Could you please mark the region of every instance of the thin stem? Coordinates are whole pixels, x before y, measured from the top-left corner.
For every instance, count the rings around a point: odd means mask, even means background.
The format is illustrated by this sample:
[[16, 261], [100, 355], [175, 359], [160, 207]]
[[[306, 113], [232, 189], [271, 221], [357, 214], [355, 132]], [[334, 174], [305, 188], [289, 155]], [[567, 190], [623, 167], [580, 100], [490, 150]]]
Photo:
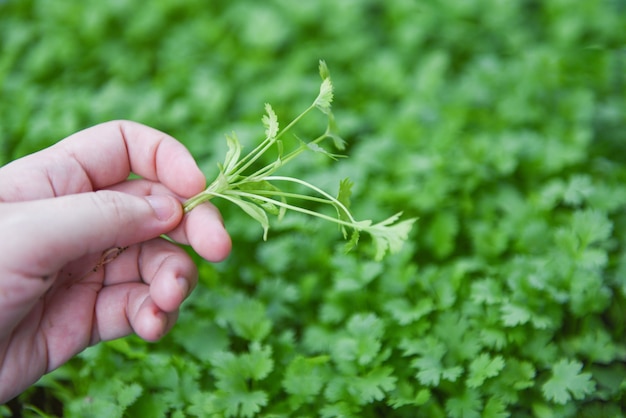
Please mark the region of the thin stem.
[[284, 133], [288, 131], [295, 125], [311, 111], [316, 108], [314, 103], [313, 103], [304, 111], [289, 123], [286, 127], [279, 131], [275, 139], [279, 139]]
[[264, 201], [286, 209], [291, 210], [319, 218], [355, 229], [360, 230], [364, 230], [366, 229], [352, 218], [350, 222], [323, 214], [307, 209], [296, 206], [280, 201], [263, 196], [237, 190], [229, 190], [224, 194], [213, 194], [217, 197], [226, 197], [224, 196], [231, 195]]
[[282, 164], [284, 164], [298, 156], [300, 154], [308, 149], [307, 145], [312, 144], [316, 144], [328, 137], [328, 133], [327, 132], [315, 139], [307, 143], [303, 143], [300, 147], [291, 152], [281, 159]]
[[[232, 175], [240, 175], [263, 155], [267, 150], [273, 146], [276, 141], [276, 137], [274, 138], [268, 138], [258, 147], [254, 150], [249, 153], [236, 164], [233, 170]], [[228, 173], [229, 175], [232, 173]]]
[[356, 222], [348, 208], [341, 202], [338, 199], [319, 188], [303, 180], [295, 178], [283, 176], [268, 176], [263, 180], [270, 181], [285, 181], [299, 184], [304, 186], [318, 193], [328, 199], [332, 204], [345, 213], [352, 222]]
[[277, 141], [284, 133], [288, 131], [304, 117], [308, 113], [315, 108], [315, 105], [313, 104], [289, 123], [286, 127], [279, 131], [277, 135], [273, 138], [267, 138], [252, 151], [242, 158], [235, 166], [234, 171], [233, 169], [234, 174], [239, 175], [247, 169]]
[[210, 193], [206, 190], [194, 196], [183, 202], [183, 208], [185, 214], [189, 212], [199, 205], [210, 200], [215, 194]]
[[335, 203], [328, 200], [328, 199], [312, 196], [295, 193], [267, 190], [246, 190], [246, 192], [251, 193], [257, 195], [270, 197], [271, 196], [303, 200], [335, 206]]

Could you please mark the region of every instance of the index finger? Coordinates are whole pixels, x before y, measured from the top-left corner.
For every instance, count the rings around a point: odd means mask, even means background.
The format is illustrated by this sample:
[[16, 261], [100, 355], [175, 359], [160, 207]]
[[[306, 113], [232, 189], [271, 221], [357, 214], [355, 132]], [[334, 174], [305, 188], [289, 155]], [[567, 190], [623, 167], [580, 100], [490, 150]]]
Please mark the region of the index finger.
[[[173, 192], [183, 197], [189, 197], [203, 190], [205, 186], [205, 179], [192, 156], [182, 144], [170, 136], [160, 131], [138, 123], [127, 121], [111, 121], [80, 131], [44, 150], [11, 163], [0, 170], [0, 200], [25, 200], [50, 197], [101, 189], [125, 180], [132, 173], [163, 184]], [[30, 185], [39, 184], [31, 190], [23, 190], [24, 179], [31, 179]]]
[[[65, 150], [79, 160], [90, 178], [94, 187], [99, 189], [126, 179], [131, 172], [150, 180], [159, 182], [181, 196], [188, 197], [201, 191], [205, 184], [205, 179], [192, 156], [182, 144], [167, 134], [144, 125], [128, 121], [115, 121], [96, 126], [77, 133], [60, 143]], [[98, 149], [93, 148], [96, 143]]]

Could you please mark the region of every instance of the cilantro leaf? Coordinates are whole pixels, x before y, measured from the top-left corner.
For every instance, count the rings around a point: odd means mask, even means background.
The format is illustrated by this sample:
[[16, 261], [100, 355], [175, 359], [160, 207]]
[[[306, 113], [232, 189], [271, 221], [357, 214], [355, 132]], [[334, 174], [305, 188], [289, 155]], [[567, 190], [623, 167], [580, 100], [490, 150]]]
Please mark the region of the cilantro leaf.
[[581, 373], [583, 364], [575, 360], [562, 359], [552, 367], [552, 377], [542, 385], [542, 391], [546, 399], [550, 400], [558, 404], [565, 404], [571, 399], [584, 399], [586, 395], [591, 394], [595, 389], [595, 383], [592, 379], [592, 374], [585, 372]]
[[395, 223], [403, 213], [397, 213], [387, 219], [369, 227], [369, 221], [362, 224], [371, 235], [375, 245], [375, 260], [380, 261], [384, 257], [387, 252], [392, 253], [396, 253], [401, 249], [403, 244], [407, 239], [410, 231], [416, 219], [409, 219]]
[[258, 413], [262, 407], [267, 405], [268, 397], [265, 391], [259, 390], [250, 390], [247, 382], [251, 380], [258, 381], [266, 378], [273, 368], [272, 349], [268, 346], [263, 347], [258, 343], [252, 343], [247, 353], [236, 355], [231, 352], [219, 352], [214, 354], [211, 361], [212, 367], [212, 373], [216, 379], [216, 385], [218, 389], [216, 402], [219, 408], [223, 409], [227, 416], [236, 416], [251, 417]]
[[328, 356], [322, 356], [310, 358], [306, 358], [302, 356], [298, 356], [289, 363], [286, 369], [282, 384], [286, 392], [296, 397], [302, 402], [310, 400], [320, 392], [326, 380], [324, 374], [323, 367], [328, 361]]
[[220, 171], [222, 175], [225, 173], [231, 172], [239, 161], [242, 150], [242, 147], [235, 133], [233, 131], [232, 135], [226, 135], [228, 149], [223, 163]]
[[378, 400], [382, 400], [386, 392], [390, 392], [394, 389], [397, 378], [393, 376], [394, 370], [390, 367], [378, 367], [373, 369], [365, 375], [357, 378], [352, 381], [352, 386], [358, 394], [360, 403], [366, 404]]
[[320, 75], [323, 80], [321, 85], [319, 94], [314, 103], [315, 107], [316, 107], [325, 114], [330, 114], [331, 109], [331, 105], [333, 98], [333, 88], [331, 83], [330, 74], [327, 65], [322, 59], [319, 64], [319, 69]]
[[505, 363], [502, 356], [496, 356], [493, 358], [486, 353], [482, 353], [479, 357], [472, 361], [469, 367], [469, 370], [467, 382], [468, 387], [473, 388], [477, 388], [481, 386], [486, 379], [497, 376], [504, 367]]
[[572, 219], [572, 228], [577, 237], [578, 237], [583, 248], [595, 243], [608, 239], [611, 234], [613, 225], [604, 212], [593, 210], [583, 210], [574, 212]]
[[451, 418], [480, 418], [481, 416], [482, 403], [477, 392], [473, 390], [467, 390], [459, 395], [451, 398], [445, 403], [446, 411]]
[[505, 403], [501, 400], [495, 397], [491, 397], [486, 403], [482, 412], [482, 418], [507, 418], [511, 415], [507, 411]]
[[276, 138], [279, 130], [279, 125], [277, 116], [272, 107], [268, 102], [265, 105], [266, 114], [262, 118], [262, 122], [266, 129], [265, 131], [266, 139], [272, 140]]
[[522, 325], [526, 323], [530, 320], [532, 315], [530, 311], [524, 307], [508, 302], [503, 304], [501, 308], [501, 316], [503, 324], [508, 327], [513, 327], [518, 325]]

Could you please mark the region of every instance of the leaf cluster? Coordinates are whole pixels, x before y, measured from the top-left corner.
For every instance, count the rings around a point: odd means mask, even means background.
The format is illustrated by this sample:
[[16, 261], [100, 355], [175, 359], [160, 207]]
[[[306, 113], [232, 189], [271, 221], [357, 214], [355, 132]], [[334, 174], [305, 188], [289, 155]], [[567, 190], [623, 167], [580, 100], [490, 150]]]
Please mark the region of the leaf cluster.
[[[280, 165], [280, 176], [303, 179], [321, 190], [336, 190], [338, 179], [349, 178], [332, 197], [363, 219], [384, 220], [399, 212], [421, 219], [401, 249], [376, 263], [377, 243], [346, 254], [334, 228], [258, 197], [278, 192], [320, 196], [302, 184], [278, 182], [245, 185], [237, 193], [257, 192], [249, 202], [269, 217], [282, 214], [282, 220], [271, 224], [271, 240], [259, 240], [259, 223], [232, 204], [216, 198], [237, 248], [229, 260], [213, 266], [198, 259], [200, 285], [187, 302], [172, 333], [156, 345], [129, 338], [92, 347], [0, 412], [26, 416], [315, 417], [623, 417], [626, 391], [626, 214], [626, 186], [624, 69], [625, 18], [620, 2], [403, 0], [290, 1], [154, 1], [149, 9], [132, 2], [8, 0], [0, 3], [0, 158], [3, 162], [41, 148], [81, 128], [113, 118], [134, 119], [160, 128], [185, 142], [206, 172], [229, 171], [264, 139], [277, 137], [288, 126], [287, 117], [311, 106], [311, 99], [324, 92], [317, 106], [252, 165], [246, 176], [309, 144], [295, 162]], [[322, 57], [331, 65], [335, 90], [328, 110], [328, 87], [311, 78], [311, 63]], [[298, 206], [348, 222], [345, 212], [309, 199]], [[333, 137], [312, 145], [322, 125], [345, 138], [345, 150], [337, 149]], [[259, 135], [259, 108], [269, 99], [273, 105], [262, 120], [266, 133]], [[56, 409], [41, 401], [43, 392]]]
[[[394, 253], [399, 251], [408, 236], [415, 219], [399, 220], [401, 212], [375, 224], [370, 220], [357, 221], [349, 210], [352, 182], [347, 178], [340, 182], [338, 196], [334, 197], [308, 182], [296, 177], [282, 176], [273, 174], [305, 151], [314, 151], [333, 158], [337, 157], [318, 145], [326, 139], [332, 139], [336, 148], [344, 149], [344, 142], [334, 131], [334, 118], [331, 112], [331, 103], [333, 99], [333, 89], [329, 71], [324, 61], [320, 61], [319, 70], [322, 81], [318, 95], [311, 105], [291, 121], [284, 129], [280, 130], [278, 118], [271, 105], [266, 103], [265, 108], [266, 113], [262, 119], [265, 130], [265, 139], [245, 156], [241, 156], [243, 147], [235, 134], [227, 136], [228, 149], [223, 163], [219, 165], [219, 172], [216, 179], [202, 192], [184, 202], [183, 207], [187, 213], [198, 205], [217, 197], [224, 199], [236, 205], [263, 227], [263, 240], [267, 239], [270, 224], [268, 213], [282, 219], [287, 210], [303, 213], [336, 223], [340, 226], [344, 239], [348, 237], [347, 229], [351, 229], [350, 239], [345, 248], [348, 252], [358, 243], [361, 232], [367, 232], [372, 238], [375, 245], [374, 258], [379, 261], [389, 252]], [[303, 141], [297, 137], [299, 144], [294, 150], [286, 151], [285, 141], [281, 138], [296, 126], [301, 119], [314, 109], [318, 109], [328, 117], [327, 126], [323, 134], [309, 141]], [[332, 206], [338, 214], [336, 218], [291, 202], [292, 200], [308, 201]], [[295, 192], [282, 191], [275, 183], [289, 183], [301, 186], [316, 194], [316, 196]], [[269, 150], [276, 148], [276, 159], [263, 167], [250, 170]]]

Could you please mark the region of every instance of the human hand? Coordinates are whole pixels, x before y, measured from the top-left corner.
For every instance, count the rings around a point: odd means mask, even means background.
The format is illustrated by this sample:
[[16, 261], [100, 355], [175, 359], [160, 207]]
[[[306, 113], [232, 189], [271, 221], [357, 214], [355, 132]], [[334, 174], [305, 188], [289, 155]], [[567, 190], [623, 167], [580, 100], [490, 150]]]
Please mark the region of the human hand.
[[[195, 251], [209, 261], [219, 262], [229, 254], [231, 243], [217, 209], [206, 203], [184, 217], [181, 201], [203, 190], [205, 179], [189, 152], [174, 139], [158, 131], [133, 122], [117, 121], [103, 124], [79, 132], [47, 149], [15, 161], [0, 168], [0, 299], [0, 404], [7, 401], [90, 345], [135, 333], [145, 340], [154, 341], [163, 336], [174, 324], [180, 306], [197, 282], [197, 270], [189, 256], [179, 247], [159, 237], [164, 233], [178, 242], [191, 245]], [[139, 175], [141, 179], [127, 180], [130, 172]]]

